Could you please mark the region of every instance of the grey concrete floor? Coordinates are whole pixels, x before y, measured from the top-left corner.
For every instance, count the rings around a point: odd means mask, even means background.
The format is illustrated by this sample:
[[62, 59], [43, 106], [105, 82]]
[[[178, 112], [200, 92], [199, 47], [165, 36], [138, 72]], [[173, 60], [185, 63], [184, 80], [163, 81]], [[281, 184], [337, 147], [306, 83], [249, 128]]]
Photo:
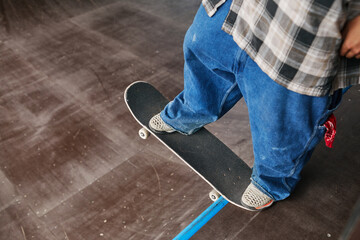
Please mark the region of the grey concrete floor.
[[[150, 82], [171, 100], [183, 87], [182, 71], [183, 67], [182, 43], [184, 35], [201, 1], [89, 0], [47, 0], [20, 0], [0, 2], [0, 239], [67, 239], [71, 240], [112, 239], [171, 239], [211, 203], [207, 196], [210, 187], [154, 138], [143, 141], [137, 135], [138, 125], [127, 110], [123, 100], [123, 93], [127, 85], [138, 80]], [[229, 204], [199, 232], [192, 239], [339, 239], [360, 193], [360, 141], [360, 86], [352, 88], [344, 97], [341, 107], [336, 111], [338, 130], [334, 149], [328, 149], [321, 143], [303, 172], [303, 179], [292, 196], [261, 213], [247, 212]], [[253, 161], [252, 146], [246, 107], [242, 100], [223, 118], [207, 127], [252, 167]]]

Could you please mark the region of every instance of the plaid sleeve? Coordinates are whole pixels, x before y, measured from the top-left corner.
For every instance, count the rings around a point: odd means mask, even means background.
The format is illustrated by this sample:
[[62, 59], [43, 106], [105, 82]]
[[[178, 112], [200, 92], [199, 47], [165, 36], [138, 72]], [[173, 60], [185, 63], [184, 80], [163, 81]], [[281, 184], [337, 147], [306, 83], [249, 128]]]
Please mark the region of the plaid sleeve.
[[347, 18], [348, 21], [360, 15], [360, 0], [348, 0], [346, 4], [347, 8], [347, 13], [348, 11]]
[[347, 87], [347, 86], [360, 84], [360, 59], [352, 58], [341, 57], [339, 62], [338, 71], [332, 87], [332, 91], [334, 91], [338, 89]]
[[[360, 84], [360, 59], [352, 58], [351, 59], [344, 57], [340, 57], [337, 74], [335, 79], [333, 83], [332, 90], [334, 91], [340, 88], [344, 88], [351, 85], [355, 85]], [[346, 0], [347, 18], [347, 22], [355, 17], [360, 15], [360, 0]]]

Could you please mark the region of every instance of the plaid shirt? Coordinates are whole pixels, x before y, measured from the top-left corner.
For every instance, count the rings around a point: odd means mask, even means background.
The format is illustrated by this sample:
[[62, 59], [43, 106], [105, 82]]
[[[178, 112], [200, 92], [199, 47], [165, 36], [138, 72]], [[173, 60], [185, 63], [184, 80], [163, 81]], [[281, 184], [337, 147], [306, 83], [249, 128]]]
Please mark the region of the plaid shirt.
[[[233, 36], [234, 40], [260, 67], [270, 78], [288, 89], [298, 93], [313, 96], [323, 96], [341, 88], [353, 85], [360, 84], [360, 60], [355, 58], [348, 59], [339, 55], [342, 40], [341, 31], [346, 21], [360, 15], [360, 0], [301, 0], [297, 1], [283, 0], [233, 0], [229, 13], [223, 25], [222, 29]], [[227, 0], [203, 0], [202, 2], [209, 16], [213, 16], [217, 9]]]

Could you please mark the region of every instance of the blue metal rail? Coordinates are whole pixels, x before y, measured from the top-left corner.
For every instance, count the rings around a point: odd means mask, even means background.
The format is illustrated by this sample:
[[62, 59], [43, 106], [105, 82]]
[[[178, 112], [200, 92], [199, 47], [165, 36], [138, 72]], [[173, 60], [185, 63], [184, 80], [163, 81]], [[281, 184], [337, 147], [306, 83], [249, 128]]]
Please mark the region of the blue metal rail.
[[185, 240], [189, 239], [214, 216], [229, 202], [226, 200], [221, 196], [220, 195], [219, 199], [210, 206], [189, 225], [180, 233], [172, 240]]

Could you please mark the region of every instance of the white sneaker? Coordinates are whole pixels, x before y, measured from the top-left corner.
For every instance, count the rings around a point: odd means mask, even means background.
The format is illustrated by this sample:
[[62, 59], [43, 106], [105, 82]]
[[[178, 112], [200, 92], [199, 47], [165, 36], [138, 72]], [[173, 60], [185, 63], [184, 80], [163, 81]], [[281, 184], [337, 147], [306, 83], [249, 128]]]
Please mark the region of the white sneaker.
[[160, 113], [157, 114], [151, 118], [149, 122], [149, 126], [151, 130], [157, 133], [170, 133], [175, 132], [175, 129], [174, 129], [170, 126], [164, 122], [160, 116]]
[[252, 183], [251, 182], [243, 194], [242, 197], [241, 201], [243, 206], [249, 210], [260, 210], [269, 207], [273, 204], [274, 200], [262, 192]]

